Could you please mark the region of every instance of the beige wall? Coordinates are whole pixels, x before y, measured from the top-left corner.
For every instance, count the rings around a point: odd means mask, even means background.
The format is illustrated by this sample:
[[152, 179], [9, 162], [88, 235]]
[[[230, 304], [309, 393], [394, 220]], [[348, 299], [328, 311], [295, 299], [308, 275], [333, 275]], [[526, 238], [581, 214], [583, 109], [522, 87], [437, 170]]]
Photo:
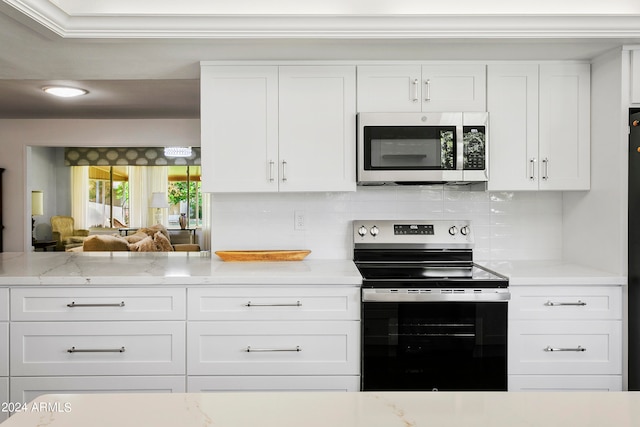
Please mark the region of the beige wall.
[[27, 213], [28, 205], [25, 195], [29, 190], [29, 171], [27, 171], [27, 147], [32, 146], [60, 147], [71, 146], [163, 146], [167, 145], [200, 146], [200, 122], [196, 119], [132, 119], [126, 120], [62, 119], [29, 119], [17, 120], [0, 120], [0, 167], [5, 168], [3, 179], [4, 252], [19, 252], [30, 249], [31, 229], [31, 216]]

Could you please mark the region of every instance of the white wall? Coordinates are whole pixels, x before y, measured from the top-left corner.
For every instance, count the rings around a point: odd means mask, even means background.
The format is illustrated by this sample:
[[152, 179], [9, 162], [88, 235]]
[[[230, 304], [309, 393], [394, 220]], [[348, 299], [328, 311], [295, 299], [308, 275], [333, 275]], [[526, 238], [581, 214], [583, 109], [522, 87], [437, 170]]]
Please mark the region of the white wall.
[[[309, 249], [313, 251], [309, 258], [329, 258], [352, 259], [351, 221], [355, 219], [410, 219], [421, 220], [454, 218], [472, 220], [476, 239], [475, 260], [558, 259], [562, 256], [562, 192], [529, 192], [509, 193], [469, 191], [467, 187], [436, 186], [359, 187], [355, 193], [278, 193], [256, 194], [214, 194], [212, 204], [212, 250], [269, 249]], [[304, 231], [294, 231], [294, 211], [305, 211], [306, 227]]]
[[626, 232], [627, 144], [626, 125], [629, 113], [622, 108], [621, 81], [621, 49], [616, 49], [597, 58], [591, 64], [591, 190], [587, 192], [565, 192], [563, 208], [564, 213], [563, 230], [564, 250], [563, 259], [621, 274], [626, 274]]
[[[27, 146], [52, 147], [83, 146], [150, 146], [179, 145], [200, 146], [200, 124], [198, 119], [176, 119], [86, 120], [24, 119], [22, 120], [0, 120], [0, 145], [2, 152], [0, 159], [0, 167], [5, 168], [3, 179], [3, 221], [5, 226], [4, 235], [4, 250], [8, 252], [20, 252], [31, 246], [30, 190], [35, 189], [31, 183], [36, 176], [33, 168], [27, 173]], [[46, 215], [38, 221], [48, 221]], [[30, 197], [27, 203], [27, 193]], [[37, 159], [32, 157], [31, 162]]]

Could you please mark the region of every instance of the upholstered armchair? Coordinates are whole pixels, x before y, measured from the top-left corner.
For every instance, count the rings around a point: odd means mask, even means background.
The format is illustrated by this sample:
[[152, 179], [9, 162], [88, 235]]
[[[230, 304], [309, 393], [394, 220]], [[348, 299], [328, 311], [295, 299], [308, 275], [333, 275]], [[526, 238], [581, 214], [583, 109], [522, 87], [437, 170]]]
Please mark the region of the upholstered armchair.
[[57, 241], [56, 250], [63, 251], [76, 247], [82, 246], [84, 240], [89, 234], [89, 230], [79, 229], [75, 229], [73, 217], [67, 216], [52, 216], [51, 221], [52, 233], [53, 239]]

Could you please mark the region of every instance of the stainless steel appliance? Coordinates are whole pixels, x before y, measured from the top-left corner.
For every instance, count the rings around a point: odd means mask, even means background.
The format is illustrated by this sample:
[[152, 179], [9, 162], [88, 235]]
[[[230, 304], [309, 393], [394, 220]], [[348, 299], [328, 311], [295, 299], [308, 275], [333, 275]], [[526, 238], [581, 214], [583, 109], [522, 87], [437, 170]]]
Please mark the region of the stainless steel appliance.
[[487, 160], [488, 150], [488, 114], [483, 112], [470, 113], [456, 112], [445, 113], [359, 113], [357, 117], [357, 180], [359, 185], [428, 183], [439, 182], [484, 182], [488, 180]]
[[353, 225], [354, 261], [363, 277], [362, 294], [362, 346], [361, 387], [363, 391], [397, 390], [488, 391], [507, 390], [507, 313], [509, 297], [508, 278], [474, 263], [473, 258], [473, 230], [469, 221], [432, 221], [355, 220]]

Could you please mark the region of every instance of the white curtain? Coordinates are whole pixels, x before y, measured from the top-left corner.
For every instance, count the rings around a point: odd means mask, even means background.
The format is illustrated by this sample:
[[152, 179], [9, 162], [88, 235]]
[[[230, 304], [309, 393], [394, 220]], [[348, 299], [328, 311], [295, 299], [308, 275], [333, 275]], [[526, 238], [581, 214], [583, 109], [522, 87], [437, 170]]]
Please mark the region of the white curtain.
[[83, 166], [75, 166], [70, 168], [72, 176], [71, 183], [71, 213], [74, 220], [74, 227], [77, 229], [87, 229], [92, 225], [87, 223], [87, 210], [89, 199], [89, 167]]
[[[167, 190], [168, 192], [168, 168], [163, 166], [155, 167], [143, 167], [144, 170], [146, 186], [146, 197], [139, 198], [144, 201], [147, 208], [147, 221], [146, 225], [154, 225], [157, 221], [156, 216], [157, 208], [149, 208], [152, 193], [156, 192], [160, 192], [164, 193], [168, 204]], [[160, 223], [168, 227], [168, 209], [164, 208], [160, 208]]]
[[[162, 192], [167, 196], [168, 184], [168, 168], [163, 166], [156, 167], [144, 166], [131, 166], [129, 169], [129, 202], [130, 210], [129, 214], [130, 222], [129, 226], [132, 228], [149, 226], [155, 224], [156, 209], [149, 207], [152, 192]], [[166, 226], [168, 225], [168, 209], [160, 209], [161, 217], [161, 223]]]

